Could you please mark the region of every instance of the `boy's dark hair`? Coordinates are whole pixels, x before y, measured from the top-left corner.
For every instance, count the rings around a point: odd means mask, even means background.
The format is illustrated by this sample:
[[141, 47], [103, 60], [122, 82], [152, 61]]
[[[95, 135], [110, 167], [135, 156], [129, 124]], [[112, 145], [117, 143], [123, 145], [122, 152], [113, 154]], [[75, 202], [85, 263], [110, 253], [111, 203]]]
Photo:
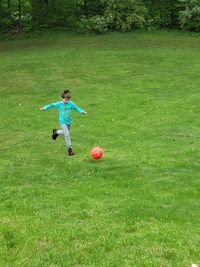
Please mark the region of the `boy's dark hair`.
[[64, 90], [61, 95], [62, 99], [63, 97], [64, 99], [66, 94], [71, 94], [70, 90]]

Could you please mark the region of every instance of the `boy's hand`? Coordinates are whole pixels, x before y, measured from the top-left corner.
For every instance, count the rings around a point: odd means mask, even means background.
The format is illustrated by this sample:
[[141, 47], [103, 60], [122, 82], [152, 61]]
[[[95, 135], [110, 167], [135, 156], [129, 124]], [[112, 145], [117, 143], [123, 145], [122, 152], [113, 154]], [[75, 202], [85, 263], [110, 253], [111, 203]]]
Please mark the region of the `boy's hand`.
[[40, 110], [46, 110], [42, 107], [40, 107]]
[[87, 115], [87, 112], [85, 111], [81, 113], [84, 115]]

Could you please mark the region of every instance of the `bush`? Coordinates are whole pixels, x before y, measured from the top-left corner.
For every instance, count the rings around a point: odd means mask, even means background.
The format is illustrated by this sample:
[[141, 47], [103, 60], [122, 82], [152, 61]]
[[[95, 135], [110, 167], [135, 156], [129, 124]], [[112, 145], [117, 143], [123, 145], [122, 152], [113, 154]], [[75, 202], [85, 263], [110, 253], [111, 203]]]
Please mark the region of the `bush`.
[[108, 24], [109, 29], [114, 30], [126, 31], [131, 30], [135, 28], [141, 28], [144, 26], [145, 22], [145, 16], [147, 12], [147, 10], [145, 7], [140, 1], [136, 0], [128, 0], [124, 1], [118, 0], [108, 0], [105, 8], [104, 17], [105, 17]]
[[31, 7], [30, 2], [25, 0], [21, 0], [21, 5], [16, 1], [10, 1], [10, 5], [4, 1], [1, 2], [0, 9], [1, 7], [0, 14], [0, 27], [1, 31], [5, 32], [16, 33], [24, 31], [22, 32], [27, 32], [31, 30], [32, 28], [32, 17], [30, 13], [31, 9]]
[[179, 7], [177, 6], [178, 0], [167, 0], [169, 1], [161, 0], [157, 0], [156, 2], [152, 0], [145, 1], [143, 0], [146, 4], [146, 6], [148, 10], [148, 15], [146, 21], [146, 26], [149, 28], [175, 28], [179, 25], [178, 21], [178, 17]]
[[78, 23], [80, 12], [78, 4], [76, 0], [66, 0], [48, 1], [32, 0], [32, 9], [33, 25], [37, 28], [53, 28], [55, 29], [60, 28], [64, 28], [68, 30], [76, 30]]
[[0, 20], [0, 26], [1, 30], [4, 30], [2, 31], [10, 29], [12, 25], [12, 21], [9, 17], [5, 17], [1, 19]]
[[108, 25], [106, 19], [102, 16], [97, 15], [89, 18], [87, 18], [84, 16], [81, 18], [81, 22], [80, 27], [82, 30], [82, 31], [90, 33], [106, 33], [104, 32], [108, 31]]
[[180, 0], [180, 2], [185, 8], [185, 10], [179, 12], [179, 15], [180, 27], [185, 30], [197, 31], [198, 33], [200, 30], [200, 1], [198, 0]]

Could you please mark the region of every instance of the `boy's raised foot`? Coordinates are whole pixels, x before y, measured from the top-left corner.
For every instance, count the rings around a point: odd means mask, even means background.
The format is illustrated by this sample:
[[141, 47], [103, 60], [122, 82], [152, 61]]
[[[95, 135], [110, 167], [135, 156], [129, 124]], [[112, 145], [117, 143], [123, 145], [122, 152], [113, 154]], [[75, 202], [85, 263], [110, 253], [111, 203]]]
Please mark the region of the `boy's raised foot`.
[[57, 136], [58, 138], [57, 130], [55, 129], [53, 129], [52, 139], [55, 140], [56, 140]]
[[69, 156], [73, 156], [75, 154], [72, 149], [73, 148], [69, 148], [68, 150], [68, 154]]

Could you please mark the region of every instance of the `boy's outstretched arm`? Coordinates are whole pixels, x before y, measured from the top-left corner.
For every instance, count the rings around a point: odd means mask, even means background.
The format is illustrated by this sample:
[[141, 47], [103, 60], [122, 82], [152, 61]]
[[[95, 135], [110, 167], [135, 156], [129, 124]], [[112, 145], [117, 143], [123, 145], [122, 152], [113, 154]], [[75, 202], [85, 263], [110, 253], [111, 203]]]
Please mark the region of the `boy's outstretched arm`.
[[87, 115], [87, 112], [84, 110], [80, 108], [73, 102], [72, 103], [72, 108], [76, 110], [78, 112], [84, 115]]
[[53, 103], [43, 106], [45, 107], [40, 107], [40, 110], [48, 110], [50, 108], [57, 107], [58, 106], [58, 102], [54, 103]]

